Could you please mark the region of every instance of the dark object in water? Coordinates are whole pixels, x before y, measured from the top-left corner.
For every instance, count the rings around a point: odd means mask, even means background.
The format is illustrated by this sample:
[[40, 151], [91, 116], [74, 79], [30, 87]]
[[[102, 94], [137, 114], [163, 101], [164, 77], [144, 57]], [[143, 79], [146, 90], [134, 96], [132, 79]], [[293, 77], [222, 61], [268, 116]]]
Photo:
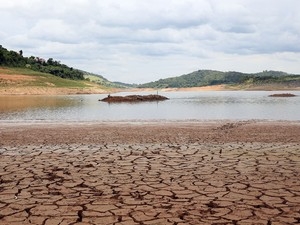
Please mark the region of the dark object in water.
[[135, 102], [152, 101], [159, 101], [168, 100], [168, 98], [164, 96], [159, 95], [155, 95], [151, 94], [152, 95], [137, 95], [119, 96], [113, 96], [107, 95], [109, 96], [98, 101], [102, 101], [110, 103], [128, 102]]
[[274, 94], [268, 96], [270, 97], [295, 97], [296, 95], [289, 93], [282, 93], [280, 94]]

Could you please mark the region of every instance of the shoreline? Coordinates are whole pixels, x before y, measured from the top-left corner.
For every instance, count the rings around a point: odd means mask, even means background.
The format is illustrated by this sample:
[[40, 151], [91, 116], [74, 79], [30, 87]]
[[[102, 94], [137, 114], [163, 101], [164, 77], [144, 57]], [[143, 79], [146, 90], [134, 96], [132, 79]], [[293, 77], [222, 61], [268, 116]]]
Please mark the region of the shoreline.
[[83, 143], [87, 142], [92, 143], [96, 142], [115, 141], [124, 142], [141, 143], [141, 140], [145, 141], [162, 142], [172, 140], [177, 141], [178, 138], [183, 141], [195, 142], [199, 141], [208, 142], [280, 142], [300, 142], [300, 121], [258, 120], [183, 120], [144, 121], [142, 120], [132, 121], [81, 121], [77, 122], [71, 121], [0, 121], [1, 126], [0, 131], [0, 145], [5, 145], [6, 141], [22, 144], [23, 143], [40, 143], [44, 141], [51, 143]]
[[99, 88], [100, 89], [94, 88], [63, 88], [43, 87], [40, 88], [36, 87], [28, 87], [24, 88], [21, 87], [17, 88], [0, 88], [0, 96], [19, 96], [23, 95], [30, 96], [36, 96], [49, 95], [53, 96], [58, 95], [71, 95], [90, 94], [105, 94], [109, 93], [109, 91]]
[[276, 91], [276, 92], [280, 91], [284, 92], [289, 91], [300, 91], [300, 87], [296, 87], [291, 88], [287, 87], [253, 87], [247, 88], [231, 87], [224, 85], [214, 85], [210, 86], [197, 87], [179, 88], [165, 88], [161, 89], [149, 88], [130, 88], [120, 89], [116, 88], [110, 89], [105, 89], [97, 88], [96, 86], [88, 88], [66, 88], [44, 87], [18, 87], [14, 88], [10, 87], [4, 88], [0, 88], [0, 96], [19, 95], [66, 95], [95, 94], [109, 94], [123, 92], [158, 92], [156, 91], [163, 92], [181, 92], [179, 91], [188, 92], [225, 91]]
[[197, 224], [299, 224], [300, 180], [300, 121], [250, 121], [177, 121], [159, 122], [155, 121], [107, 122], [68, 122], [54, 123], [8, 122], [0, 121], [0, 224], [29, 225], [85, 224], [146, 225], [156, 224], [171, 225]]

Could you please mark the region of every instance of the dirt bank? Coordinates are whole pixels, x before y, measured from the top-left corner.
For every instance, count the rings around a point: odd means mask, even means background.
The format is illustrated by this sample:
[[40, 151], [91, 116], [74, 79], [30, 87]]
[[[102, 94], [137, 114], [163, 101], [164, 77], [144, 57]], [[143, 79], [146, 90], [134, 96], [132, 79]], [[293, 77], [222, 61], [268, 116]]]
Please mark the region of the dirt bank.
[[[66, 82], [66, 80], [61, 79], [60, 81], [55, 80], [61, 78], [54, 77], [55, 79], [45, 76], [39, 75], [35, 75], [33, 70], [32, 72], [33, 74], [18, 74], [17, 70], [5, 68], [0, 67], [0, 95], [56, 95], [79, 94], [97, 94], [101, 93], [114, 92], [114, 90], [110, 89], [106, 89], [96, 84], [89, 82], [82, 81], [82, 83], [78, 84], [74, 84], [75, 81]], [[62, 80], [65, 82], [62, 88], [61, 82]], [[23, 71], [24, 73], [29, 71]]]
[[[0, 88], [0, 95], [61, 95], [82, 94], [99, 94], [108, 93], [108, 90], [106, 90], [99, 88], [95, 87], [85, 88], [66, 88], [46, 87], [9, 87], [5, 88]], [[109, 91], [112, 92], [114, 91]]]

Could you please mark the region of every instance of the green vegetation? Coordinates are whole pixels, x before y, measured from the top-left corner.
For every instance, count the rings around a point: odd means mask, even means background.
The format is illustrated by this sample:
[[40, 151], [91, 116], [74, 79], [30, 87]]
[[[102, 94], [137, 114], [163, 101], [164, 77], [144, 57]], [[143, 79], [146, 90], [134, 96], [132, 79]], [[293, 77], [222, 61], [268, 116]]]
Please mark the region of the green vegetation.
[[[0, 87], [5, 87], [12, 86], [16, 87], [19, 86], [26, 87], [24, 86], [31, 87], [47, 87], [70, 88], [82, 88], [89, 87], [89, 86], [85, 81], [79, 80], [75, 80], [65, 79], [46, 73], [30, 70], [32, 69], [24, 68], [16, 68], [2, 67], [0, 71]], [[3, 80], [1, 78], [1, 74], [13, 75], [11, 76], [17, 78], [13, 81], [9, 81]], [[26, 76], [24, 77], [17, 77], [21, 75]]]
[[149, 88], [172, 88], [193, 87], [197, 87], [223, 84], [231, 87], [240, 89], [252, 87], [262, 87], [267, 85], [271, 86], [274, 85], [279, 87], [300, 88], [300, 76], [277, 71], [265, 71], [253, 74], [236, 72], [232, 71], [228, 72], [224, 72], [212, 70], [199, 70], [191, 73], [176, 77], [172, 77], [152, 82], [139, 85], [122, 83], [120, 82], [111, 82], [103, 77], [103, 76], [75, 69], [52, 59], [45, 60], [41, 58], [32, 56], [30, 57], [24, 57], [22, 49], [18, 52], [7, 50], [0, 45], [0, 66], [5, 69], [5, 74], [20, 74], [24, 75], [35, 76], [35, 79], [24, 79], [21, 81], [16, 82], [8, 81], [4, 79], [0, 80], [0, 86], [15, 85], [31, 86], [76, 87], [82, 88], [88, 86], [87, 81], [93, 82], [102, 87], [113, 88], [126, 88], [130, 87]]
[[288, 74], [283, 72], [273, 71], [264, 71], [259, 73], [251, 74], [236, 72], [224, 72], [212, 70], [199, 70], [188, 74], [176, 77], [161, 79], [157, 81], [144, 84], [137, 86], [140, 88], [170, 88], [193, 87], [198, 87], [212, 85], [221, 85], [219, 84], [246, 86], [257, 86], [269, 84], [275, 84], [286, 85], [290, 87], [300, 87], [300, 76], [298, 75]]
[[115, 82], [117, 81], [113, 82], [114, 84], [122, 88], [134, 88], [138, 86], [137, 84], [131, 84], [120, 82]]
[[[131, 85], [115, 82], [111, 82], [102, 76], [69, 67], [61, 63], [50, 58], [47, 60], [34, 56], [28, 57], [23, 57], [23, 51], [16, 52], [7, 50], [0, 45], [0, 87], [47, 87], [70, 88], [77, 88], [82, 89], [86, 88], [90, 89], [92, 87], [95, 89], [99, 88], [103, 90], [113, 88], [124, 88], [133, 87]], [[9, 74], [13, 75], [10, 77], [2, 77]]]
[[22, 50], [18, 51], [20, 52], [10, 51], [4, 48], [0, 44], [0, 66], [12, 67], [27, 68], [28, 68], [35, 71], [46, 73], [50, 73], [51, 74], [62, 78], [66, 78], [76, 80], [82, 80], [84, 79], [83, 72], [80, 71], [71, 67], [69, 67], [61, 63], [50, 58], [47, 60], [37, 57], [34, 56], [26, 57], [23, 56], [23, 52]]
[[106, 87], [117, 88], [130, 88], [138, 86], [133, 84], [129, 84], [118, 82], [112, 82], [103, 77], [103, 76], [87, 72], [83, 71], [82, 71], [84, 74], [84, 78], [89, 81], [93, 82]]

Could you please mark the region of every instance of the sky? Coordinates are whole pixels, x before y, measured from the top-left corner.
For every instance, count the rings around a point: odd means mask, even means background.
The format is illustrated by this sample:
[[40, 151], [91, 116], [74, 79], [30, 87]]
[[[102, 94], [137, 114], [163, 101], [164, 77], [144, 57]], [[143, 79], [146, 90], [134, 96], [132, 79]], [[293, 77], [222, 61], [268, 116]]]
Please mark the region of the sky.
[[292, 73], [300, 74], [300, 0], [165, 0], [53, 0], [49, 1], [39, 0], [0, 0], [0, 44], [7, 49], [17, 51], [22, 50], [24, 56], [38, 56], [46, 59], [51, 58], [69, 66], [102, 75], [111, 81], [117, 81], [129, 83], [143, 83], [157, 80], [163, 78], [182, 75], [201, 69], [208, 69], [224, 71], [235, 71], [252, 73], [267, 70], [277, 70]]

